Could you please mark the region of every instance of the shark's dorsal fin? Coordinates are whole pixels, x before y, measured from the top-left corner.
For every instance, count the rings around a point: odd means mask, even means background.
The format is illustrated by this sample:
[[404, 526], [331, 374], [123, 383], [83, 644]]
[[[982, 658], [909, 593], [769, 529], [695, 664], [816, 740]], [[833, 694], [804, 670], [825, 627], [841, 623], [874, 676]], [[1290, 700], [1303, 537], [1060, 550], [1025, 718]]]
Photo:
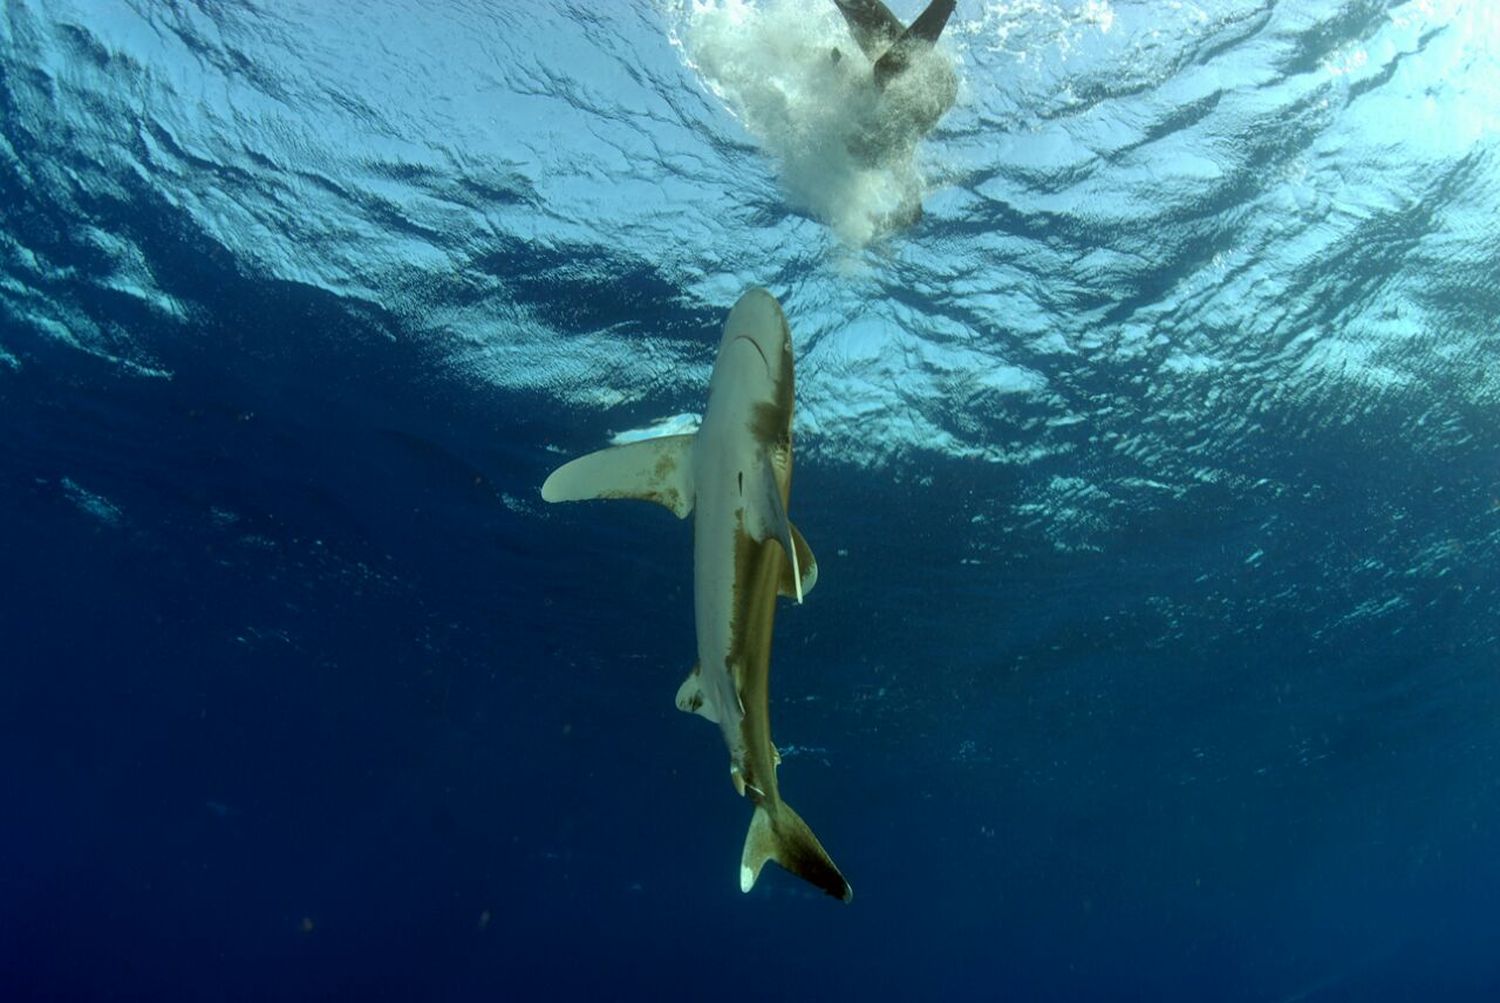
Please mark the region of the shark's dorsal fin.
[[681, 519], [693, 510], [695, 494], [692, 466], [692, 449], [695, 436], [688, 434], [652, 438], [604, 449], [578, 458], [555, 470], [542, 485], [542, 497], [549, 502], [605, 498], [630, 498], [651, 501], [669, 508]]
[[[787, 593], [799, 603], [803, 601], [804, 591], [802, 586], [798, 555], [793, 536], [795, 532], [786, 513], [785, 501], [768, 457], [763, 482], [766, 486], [767, 495], [765, 512], [770, 521], [767, 527], [770, 536], [774, 536], [780, 543], [790, 568], [790, 584], [794, 587]], [[784, 575], [780, 584], [787, 585], [787, 579]]]
[[[803, 536], [794, 524], [791, 524], [791, 536], [797, 559], [797, 567], [800, 572], [801, 593], [804, 597], [811, 591], [817, 580], [818, 572], [816, 560]], [[796, 586], [792, 579], [792, 567], [789, 561], [784, 567], [778, 593], [783, 597], [796, 598]]]
[[926, 9], [874, 63], [873, 76], [878, 87], [884, 88], [889, 81], [907, 68], [915, 54], [923, 48], [930, 48], [938, 39], [955, 8], [956, 0], [933, 0]]
[[695, 664], [690, 672], [679, 688], [676, 697], [676, 707], [684, 712], [697, 714], [716, 724], [720, 723], [716, 710], [706, 699], [701, 686], [701, 674], [699, 665]]

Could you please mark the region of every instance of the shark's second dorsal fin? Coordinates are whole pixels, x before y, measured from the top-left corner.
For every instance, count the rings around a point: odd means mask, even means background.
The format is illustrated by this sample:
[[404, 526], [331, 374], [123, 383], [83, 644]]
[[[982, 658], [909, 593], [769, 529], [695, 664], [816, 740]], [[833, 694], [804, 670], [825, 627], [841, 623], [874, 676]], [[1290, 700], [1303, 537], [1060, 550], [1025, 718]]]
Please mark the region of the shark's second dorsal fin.
[[677, 692], [676, 705], [681, 711], [697, 714], [716, 724], [720, 722], [715, 708], [707, 701], [701, 685], [700, 664], [695, 664]]
[[[803, 536], [794, 524], [790, 524], [790, 533], [797, 560], [797, 568], [800, 573], [801, 592], [804, 597], [811, 591], [817, 581], [818, 571], [816, 560]], [[797, 598], [796, 585], [792, 579], [792, 568], [791, 561], [784, 565], [781, 581], [779, 585], [779, 594], [784, 597]]]
[[692, 466], [692, 447], [696, 436], [690, 434], [651, 438], [594, 452], [573, 460], [554, 471], [542, 485], [542, 497], [549, 502], [605, 498], [631, 498], [655, 502], [669, 508], [680, 518], [686, 517], [694, 507], [695, 493]]

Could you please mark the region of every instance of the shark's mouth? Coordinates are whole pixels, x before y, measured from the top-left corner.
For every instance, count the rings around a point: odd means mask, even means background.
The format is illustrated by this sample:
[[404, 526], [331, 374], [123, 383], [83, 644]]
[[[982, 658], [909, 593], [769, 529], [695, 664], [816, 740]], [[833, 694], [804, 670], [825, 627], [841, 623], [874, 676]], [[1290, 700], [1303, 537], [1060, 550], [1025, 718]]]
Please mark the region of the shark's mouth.
[[769, 363], [763, 351], [758, 344], [753, 338], [747, 335], [740, 335], [733, 340], [738, 341], [745, 341], [751, 344], [752, 346], [760, 356], [763, 362], [768, 378], [770, 375]]

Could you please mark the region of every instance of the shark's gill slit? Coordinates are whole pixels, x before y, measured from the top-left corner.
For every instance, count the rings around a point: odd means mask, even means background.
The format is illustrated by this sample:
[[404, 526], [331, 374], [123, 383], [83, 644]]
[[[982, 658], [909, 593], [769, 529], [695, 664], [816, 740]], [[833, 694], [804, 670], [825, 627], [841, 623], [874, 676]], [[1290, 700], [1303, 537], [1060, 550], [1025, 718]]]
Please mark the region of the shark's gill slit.
[[750, 344], [760, 357], [763, 364], [766, 368], [767, 375], [770, 376], [770, 365], [763, 350], [753, 337], [746, 336], [739, 336], [736, 341], [742, 340]]
[[738, 487], [739, 495], [743, 498], [744, 490], [744, 475], [742, 470], [738, 474]]

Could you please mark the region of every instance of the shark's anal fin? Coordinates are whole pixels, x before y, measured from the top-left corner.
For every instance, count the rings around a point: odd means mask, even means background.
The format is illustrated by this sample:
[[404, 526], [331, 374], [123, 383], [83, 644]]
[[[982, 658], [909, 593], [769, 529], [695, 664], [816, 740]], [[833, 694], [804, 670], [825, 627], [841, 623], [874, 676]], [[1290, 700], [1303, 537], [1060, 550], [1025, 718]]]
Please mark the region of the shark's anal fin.
[[692, 465], [692, 449], [695, 436], [690, 434], [651, 438], [594, 452], [573, 460], [554, 471], [542, 485], [542, 496], [547, 502], [569, 501], [600, 498], [630, 498], [651, 501], [669, 508], [680, 518], [686, 517], [694, 508], [695, 492]]
[[679, 688], [676, 697], [676, 707], [684, 712], [697, 714], [716, 724], [720, 723], [715, 707], [707, 701], [701, 685], [700, 665], [695, 664], [690, 672]]
[[[789, 565], [791, 590], [784, 592], [794, 598], [798, 603], [802, 603], [804, 593], [797, 551], [793, 535], [795, 531], [787, 515], [784, 499], [768, 458], [763, 482], [766, 486], [766, 504], [764, 512], [770, 522], [766, 527], [768, 533], [779, 540]], [[778, 586], [784, 587], [788, 582], [784, 575]]]
[[815, 836], [796, 812], [783, 802], [758, 803], [745, 841], [741, 864], [741, 891], [748, 892], [752, 889], [766, 860], [774, 860], [787, 870], [846, 903], [852, 900], [853, 890]]
[[[818, 572], [816, 560], [807, 543], [795, 525], [791, 524], [790, 533], [797, 560], [797, 568], [800, 573], [801, 592], [804, 597], [812, 590], [817, 580]], [[792, 566], [789, 561], [783, 568], [782, 578], [779, 584], [779, 595], [796, 599], [796, 584], [792, 578]]]

